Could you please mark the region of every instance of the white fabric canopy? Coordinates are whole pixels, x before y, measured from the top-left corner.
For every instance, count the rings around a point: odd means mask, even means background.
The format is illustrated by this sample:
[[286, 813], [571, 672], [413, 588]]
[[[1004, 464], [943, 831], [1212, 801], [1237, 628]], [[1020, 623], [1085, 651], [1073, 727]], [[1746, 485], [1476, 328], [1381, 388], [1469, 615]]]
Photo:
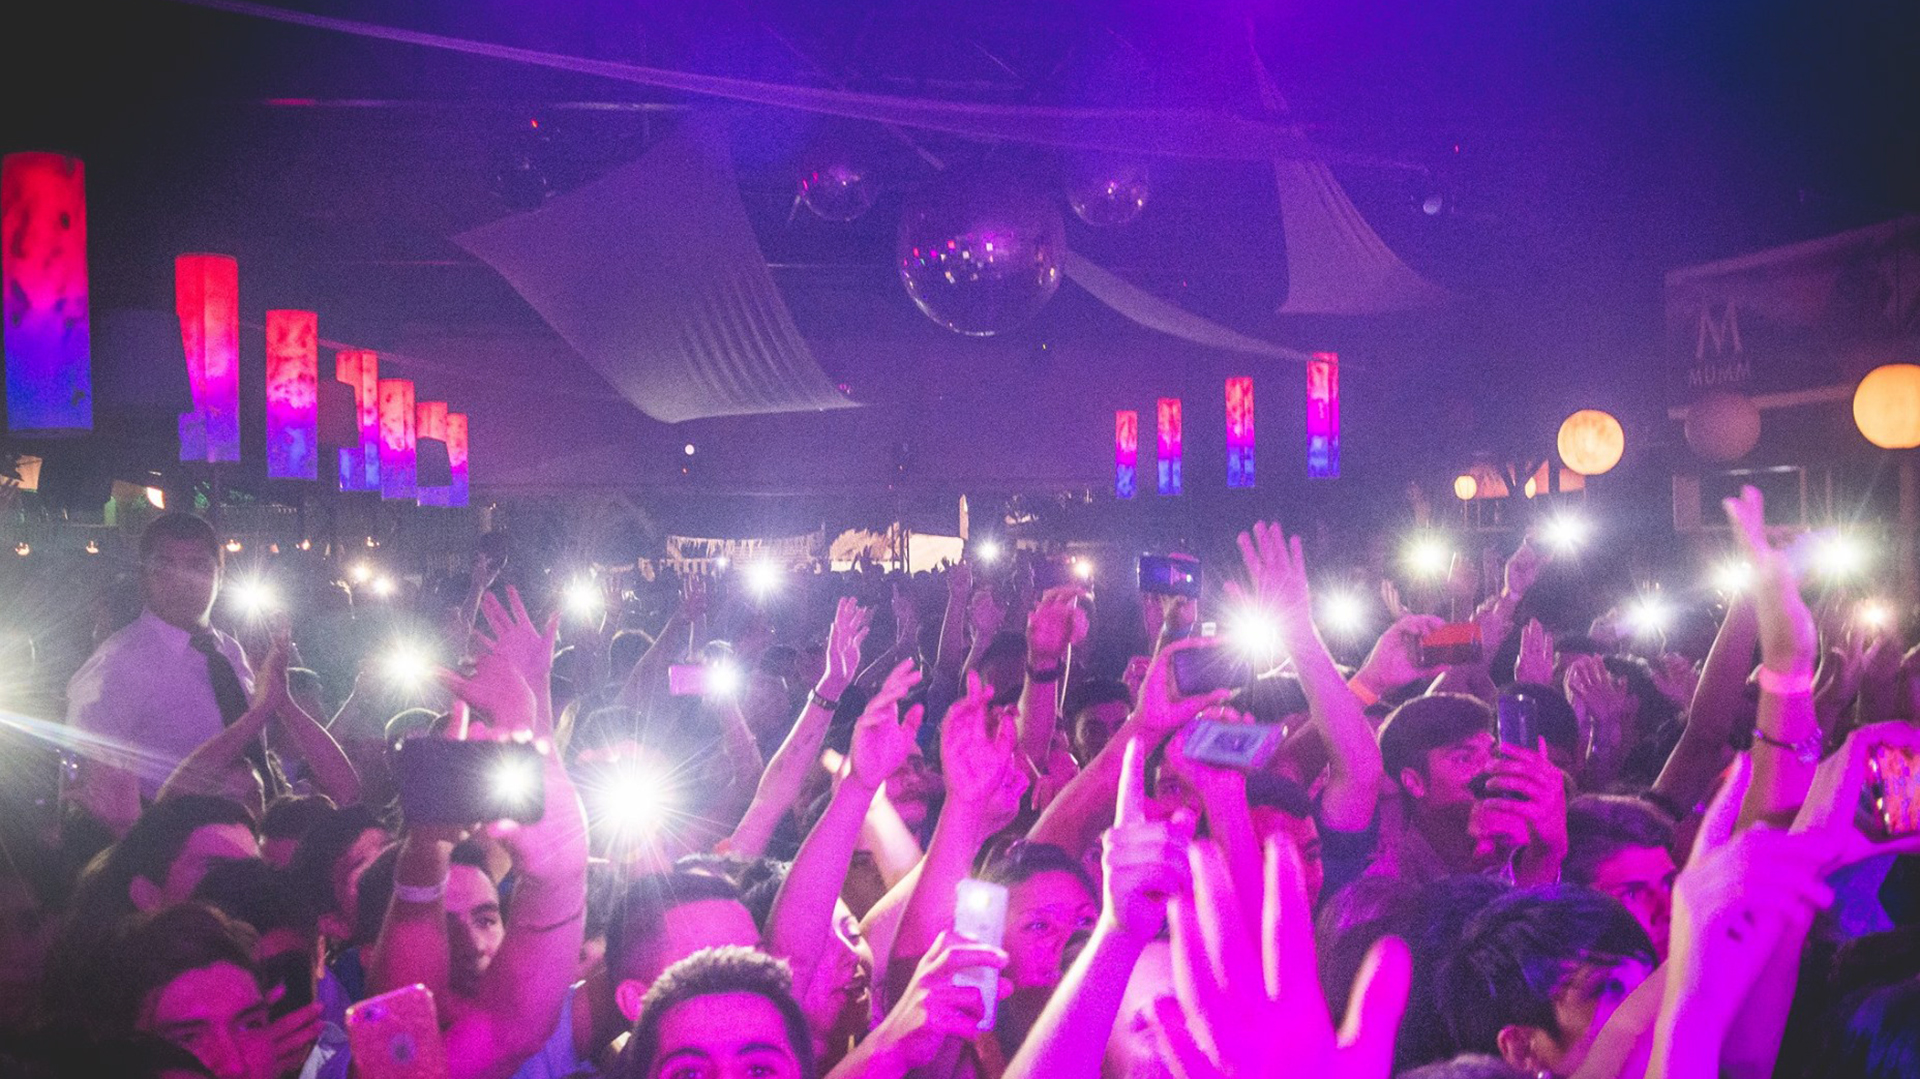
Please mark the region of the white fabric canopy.
[[551, 200], [544, 207], [460, 234], [454, 241], [498, 270], [553, 328], [627, 399], [649, 416], [672, 423], [700, 418], [855, 407], [824, 374], [801, 337], [752, 234], [725, 149], [725, 139], [703, 124], [688, 123], [633, 162], [597, 181]]

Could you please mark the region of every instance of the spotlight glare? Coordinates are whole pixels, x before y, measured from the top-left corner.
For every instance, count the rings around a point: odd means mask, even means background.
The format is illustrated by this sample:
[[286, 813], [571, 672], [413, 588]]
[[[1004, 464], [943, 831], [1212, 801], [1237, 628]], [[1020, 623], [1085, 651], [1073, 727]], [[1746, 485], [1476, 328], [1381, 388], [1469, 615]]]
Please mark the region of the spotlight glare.
[[983, 563], [990, 564], [996, 562], [1002, 554], [1002, 548], [998, 541], [991, 539], [987, 539], [980, 542], [975, 552], [979, 560]]
[[370, 565], [364, 562], [357, 562], [349, 568], [349, 579], [355, 583], [365, 583], [371, 579], [373, 571]]
[[569, 611], [576, 617], [584, 619], [590, 618], [601, 611], [604, 604], [604, 597], [600, 589], [590, 578], [579, 578], [569, 583], [564, 590], [564, 601]]
[[1751, 563], [1741, 560], [1729, 560], [1718, 565], [1712, 572], [1713, 587], [1720, 592], [1735, 594], [1745, 591], [1751, 583], [1754, 573]]
[[1653, 635], [1664, 631], [1671, 623], [1674, 613], [1670, 604], [1657, 594], [1647, 594], [1635, 601], [1626, 612], [1628, 623], [1635, 633], [1646, 635]]
[[1835, 579], [1854, 576], [1864, 569], [1869, 560], [1870, 553], [1865, 542], [1858, 535], [1842, 532], [1834, 532], [1817, 541], [1812, 552], [1813, 567], [1826, 576]]
[[1094, 566], [1090, 560], [1083, 558], [1075, 558], [1072, 563], [1072, 570], [1075, 577], [1083, 581], [1092, 579], [1094, 572]]
[[279, 608], [278, 598], [272, 586], [264, 580], [254, 578], [236, 582], [231, 588], [230, 594], [235, 605], [242, 614], [251, 617], [257, 617]]
[[683, 448], [683, 454], [688, 457], [693, 457], [696, 453], [696, 446], [691, 443], [686, 443]]
[[1857, 611], [1857, 617], [1861, 624], [1875, 630], [1886, 629], [1895, 622], [1893, 607], [1884, 600], [1872, 599], [1861, 603]]
[[1413, 539], [1408, 546], [1406, 553], [1406, 562], [1409, 569], [1416, 576], [1430, 578], [1442, 576], [1447, 572], [1452, 553], [1447, 544], [1437, 536], [1423, 535]]
[[1592, 532], [1592, 525], [1586, 518], [1569, 513], [1553, 518], [1545, 523], [1540, 532], [1543, 541], [1557, 552], [1568, 553], [1575, 551], [1586, 543]]
[[1338, 591], [1326, 595], [1321, 602], [1321, 619], [1328, 629], [1342, 636], [1351, 636], [1356, 634], [1365, 626], [1366, 606], [1359, 596], [1347, 591]]
[[371, 591], [378, 597], [389, 597], [393, 595], [396, 589], [396, 584], [392, 578], [383, 575], [373, 580], [371, 584]]
[[778, 590], [782, 582], [781, 568], [771, 562], [762, 560], [749, 564], [745, 570], [747, 587], [754, 595], [764, 597]]

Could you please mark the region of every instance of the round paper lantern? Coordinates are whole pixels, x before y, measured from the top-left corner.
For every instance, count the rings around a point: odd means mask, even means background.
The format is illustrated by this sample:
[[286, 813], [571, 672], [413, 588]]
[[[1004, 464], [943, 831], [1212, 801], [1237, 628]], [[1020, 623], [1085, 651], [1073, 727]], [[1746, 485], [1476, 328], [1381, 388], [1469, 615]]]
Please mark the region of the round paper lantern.
[[1870, 443], [1885, 449], [1906, 449], [1920, 447], [1920, 365], [1899, 363], [1884, 365], [1873, 370], [1860, 383], [1853, 398], [1853, 414], [1857, 427]]
[[1453, 481], [1453, 489], [1457, 498], [1463, 501], [1474, 499], [1478, 493], [1478, 481], [1472, 474], [1462, 474]]
[[1568, 468], [1581, 475], [1592, 476], [1603, 474], [1617, 465], [1624, 453], [1624, 431], [1618, 420], [1603, 410], [1586, 409], [1575, 412], [1564, 421], [1558, 432], [1557, 446], [1560, 457]]
[[1086, 164], [1076, 169], [1067, 184], [1068, 201], [1074, 213], [1087, 224], [1098, 227], [1125, 225], [1139, 216], [1150, 193], [1146, 166], [1139, 161], [1103, 160]]
[[1689, 409], [1684, 428], [1686, 442], [1701, 457], [1714, 462], [1730, 462], [1746, 455], [1758, 442], [1761, 431], [1761, 416], [1755, 404], [1742, 394], [1717, 390], [1704, 396]]
[[875, 199], [874, 185], [866, 170], [851, 162], [837, 161], [808, 170], [799, 181], [799, 198], [814, 214], [827, 221], [843, 223], [857, 219], [870, 209]]
[[1062, 215], [1054, 202], [1009, 177], [946, 177], [909, 202], [899, 227], [896, 251], [900, 275], [907, 292], [921, 311], [935, 322], [963, 335], [987, 336], [1012, 330], [1032, 317], [1058, 291], [1065, 251], [1065, 229]]

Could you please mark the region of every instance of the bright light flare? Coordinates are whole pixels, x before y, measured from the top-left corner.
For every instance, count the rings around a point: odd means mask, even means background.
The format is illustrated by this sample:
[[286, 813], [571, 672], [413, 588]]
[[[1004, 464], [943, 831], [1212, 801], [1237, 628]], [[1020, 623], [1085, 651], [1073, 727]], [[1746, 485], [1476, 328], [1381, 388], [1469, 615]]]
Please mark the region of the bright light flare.
[[713, 558], [713, 565], [716, 570], [723, 570], [727, 569], [730, 563], [728, 556], [720, 555]]
[[1857, 609], [1856, 616], [1859, 622], [1865, 627], [1876, 630], [1886, 629], [1893, 625], [1895, 618], [1894, 608], [1884, 600], [1872, 599], [1862, 602]]
[[1095, 567], [1091, 561], [1085, 558], [1074, 558], [1071, 564], [1072, 572], [1077, 579], [1084, 581], [1091, 580], [1094, 574]]
[[388, 678], [403, 687], [416, 688], [424, 685], [433, 675], [434, 663], [431, 654], [416, 644], [402, 641], [394, 643], [387, 648], [383, 663]]
[[396, 582], [390, 577], [382, 575], [374, 579], [371, 583], [371, 589], [374, 595], [383, 598], [392, 596], [395, 592], [397, 587]]
[[1320, 616], [1322, 624], [1333, 633], [1343, 636], [1355, 636], [1365, 627], [1367, 608], [1361, 597], [1351, 592], [1341, 591], [1331, 593], [1323, 597], [1320, 604]]
[[1452, 552], [1444, 540], [1431, 534], [1415, 537], [1408, 545], [1405, 554], [1406, 566], [1415, 576], [1426, 578], [1437, 578], [1447, 573], [1452, 556]]
[[235, 607], [243, 614], [249, 617], [257, 617], [280, 608], [279, 598], [273, 586], [265, 580], [254, 578], [235, 582], [229, 589], [230, 598]]
[[1818, 538], [1811, 549], [1811, 563], [1814, 570], [1829, 578], [1844, 578], [1856, 575], [1864, 569], [1870, 560], [1870, 551], [1865, 541], [1855, 534], [1836, 532]]
[[980, 542], [975, 549], [976, 556], [982, 563], [991, 564], [998, 561], [1003, 552], [1001, 544], [997, 541], [992, 539], [987, 539]]
[[1258, 609], [1245, 609], [1233, 614], [1228, 621], [1226, 637], [1229, 644], [1243, 656], [1256, 661], [1270, 661], [1278, 659], [1284, 652], [1283, 640], [1279, 620], [1270, 612]]
[[349, 579], [355, 584], [363, 584], [369, 581], [373, 575], [373, 568], [366, 562], [357, 562], [350, 567], [348, 573]]
[[1557, 553], [1570, 553], [1584, 546], [1591, 536], [1593, 531], [1591, 522], [1581, 516], [1569, 513], [1557, 516], [1547, 521], [1540, 530], [1540, 536], [1543, 543]]
[[745, 579], [748, 590], [757, 596], [764, 597], [778, 591], [782, 584], [783, 573], [780, 567], [770, 561], [761, 560], [750, 564], [745, 568]]
[[491, 779], [494, 794], [504, 803], [511, 805], [520, 805], [530, 802], [538, 786], [539, 776], [537, 768], [533, 762], [521, 759], [508, 759], [501, 762], [494, 770]]
[[660, 778], [640, 768], [628, 768], [603, 790], [598, 797], [598, 816], [622, 837], [645, 838], [658, 834], [668, 822], [673, 810], [673, 803]]
[[604, 606], [604, 596], [600, 588], [590, 579], [580, 578], [569, 583], [564, 589], [563, 598], [568, 611], [577, 618], [589, 619], [598, 614]]
[[1641, 597], [1630, 605], [1625, 612], [1628, 625], [1636, 634], [1649, 635], [1662, 633], [1671, 625], [1675, 613], [1671, 604], [1658, 595], [1649, 594]]
[[1754, 569], [1751, 563], [1741, 560], [1728, 560], [1715, 567], [1711, 575], [1712, 585], [1718, 591], [1729, 594], [1737, 594], [1743, 592], [1751, 585], [1754, 575]]
[[744, 675], [739, 666], [731, 661], [720, 661], [708, 664], [705, 679], [706, 696], [717, 698], [732, 698], [739, 693], [744, 683]]

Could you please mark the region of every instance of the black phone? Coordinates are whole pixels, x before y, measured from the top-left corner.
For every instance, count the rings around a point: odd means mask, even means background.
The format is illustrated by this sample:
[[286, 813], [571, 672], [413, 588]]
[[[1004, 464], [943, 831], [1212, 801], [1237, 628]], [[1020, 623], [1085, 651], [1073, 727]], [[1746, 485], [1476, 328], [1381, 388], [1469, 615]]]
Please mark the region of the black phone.
[[1253, 684], [1254, 674], [1251, 662], [1229, 646], [1222, 644], [1209, 644], [1184, 649], [1173, 654], [1170, 665], [1176, 691], [1183, 697], [1197, 696], [1224, 689], [1243, 690]]
[[1257, 722], [1278, 724], [1283, 723], [1288, 717], [1307, 712], [1310, 708], [1304, 690], [1297, 676], [1282, 674], [1267, 674], [1255, 679], [1236, 700], [1236, 706], [1251, 715]]
[[1174, 595], [1196, 600], [1200, 597], [1202, 568], [1198, 559], [1163, 555], [1141, 555], [1138, 566], [1138, 587], [1141, 592], [1147, 594]]
[[1446, 624], [1419, 639], [1419, 662], [1422, 667], [1461, 665], [1479, 663], [1484, 657], [1484, 647], [1481, 627], [1476, 622]]
[[506, 819], [528, 824], [540, 820], [544, 811], [543, 760], [531, 744], [516, 742], [466, 741], [421, 737], [402, 742], [398, 760], [398, 784], [403, 815], [408, 824], [432, 824], [464, 827]]
[[262, 980], [270, 991], [275, 985], [283, 989], [282, 995], [270, 1008], [270, 1018], [277, 1019], [312, 1003], [315, 997], [315, 983], [312, 959], [297, 948], [265, 958], [259, 964]]

